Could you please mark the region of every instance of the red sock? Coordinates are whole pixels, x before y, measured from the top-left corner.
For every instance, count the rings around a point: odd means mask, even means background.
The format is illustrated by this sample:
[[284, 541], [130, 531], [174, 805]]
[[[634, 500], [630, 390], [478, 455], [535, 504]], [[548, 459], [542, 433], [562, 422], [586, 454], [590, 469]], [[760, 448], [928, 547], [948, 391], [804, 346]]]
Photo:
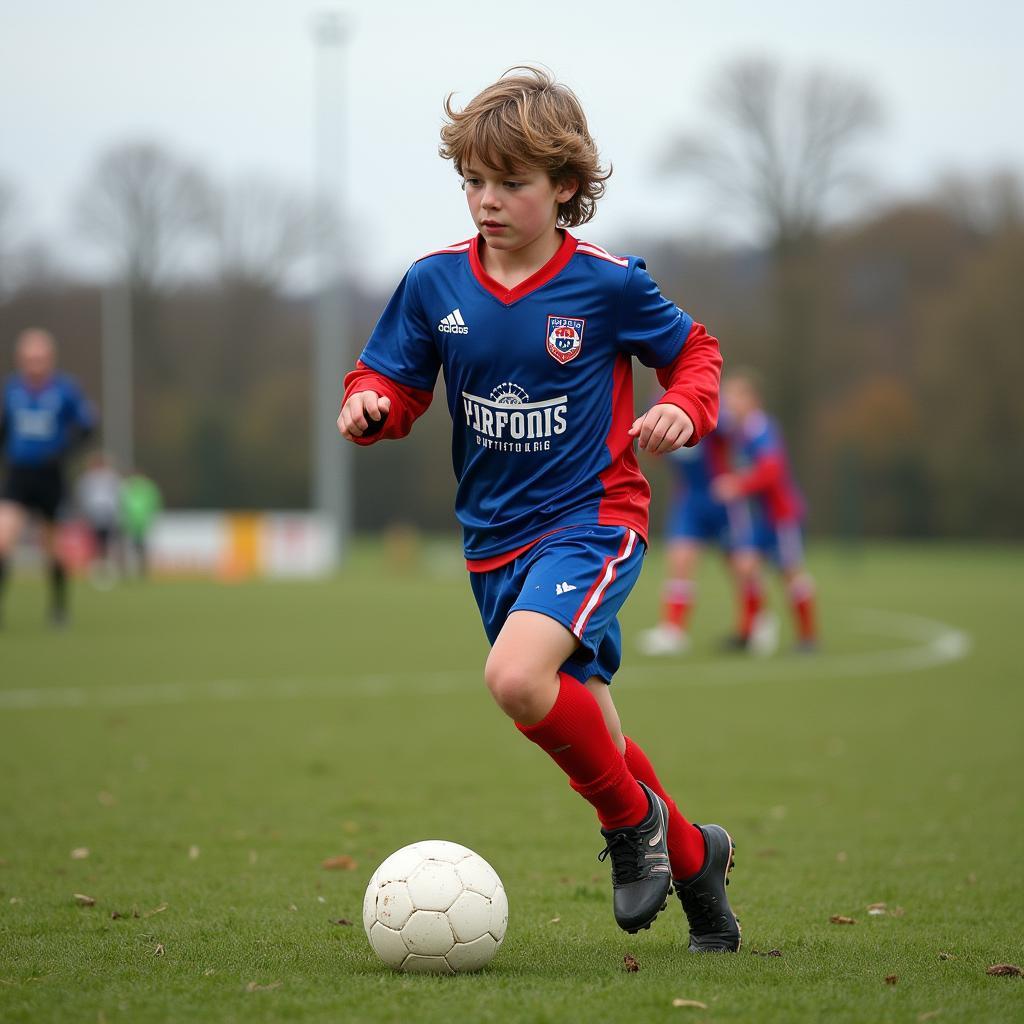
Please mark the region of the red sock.
[[695, 587], [692, 581], [686, 580], [667, 580], [663, 592], [662, 617], [663, 623], [682, 629], [686, 628], [687, 622], [694, 600]]
[[648, 798], [631, 773], [609, 733], [599, 705], [586, 686], [567, 674], [560, 673], [560, 690], [554, 706], [543, 720], [533, 725], [516, 724], [517, 729], [543, 749], [568, 776], [572, 787], [594, 806], [603, 827], [607, 829], [639, 824], [649, 811]]
[[668, 846], [673, 878], [678, 880], [688, 878], [698, 872], [704, 864], [705, 848], [703, 834], [681, 814], [676, 804], [663, 788], [651, 763], [641, 748], [631, 738], [626, 738], [625, 762], [634, 778], [644, 783], [666, 803], [669, 813]]
[[793, 581], [790, 587], [790, 598], [797, 626], [800, 639], [804, 641], [813, 641], [816, 637], [816, 617], [813, 582], [808, 578], [801, 577]]
[[759, 580], [749, 580], [744, 582], [741, 590], [740, 617], [738, 629], [738, 635], [745, 638], [750, 636], [754, 621], [763, 606], [763, 591]]

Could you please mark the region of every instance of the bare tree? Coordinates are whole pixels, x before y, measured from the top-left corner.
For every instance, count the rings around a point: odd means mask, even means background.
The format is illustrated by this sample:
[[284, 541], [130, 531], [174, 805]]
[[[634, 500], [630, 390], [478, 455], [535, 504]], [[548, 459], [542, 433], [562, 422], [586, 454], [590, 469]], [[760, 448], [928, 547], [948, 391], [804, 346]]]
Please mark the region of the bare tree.
[[726, 67], [711, 91], [709, 107], [712, 123], [697, 136], [679, 136], [670, 145], [662, 161], [662, 170], [669, 175], [685, 174], [702, 178], [734, 211], [755, 219], [770, 256], [775, 307], [771, 347], [762, 361], [769, 394], [790, 439], [796, 462], [802, 461], [817, 346], [823, 342], [824, 328], [817, 323], [820, 270], [814, 249], [833, 202], [860, 179], [855, 150], [881, 120], [880, 107], [871, 93], [858, 82], [827, 71], [812, 71], [801, 76], [787, 75], [777, 62], [764, 58], [745, 58]]
[[17, 191], [11, 182], [0, 180], [0, 299], [9, 294], [16, 288], [33, 253], [26, 249], [22, 226], [21, 205]]
[[206, 239], [205, 230], [209, 217], [209, 190], [202, 172], [154, 142], [127, 142], [112, 147], [100, 156], [78, 196], [73, 212], [79, 229], [107, 251], [114, 264], [115, 282], [120, 286], [108, 292], [104, 348], [108, 378], [104, 386], [104, 418], [111, 432], [110, 445], [126, 460], [139, 453], [145, 463], [161, 429], [151, 403], [135, 401], [134, 395], [158, 393], [162, 385], [181, 372], [181, 361], [175, 346], [161, 335], [161, 313], [165, 291]]
[[1013, 228], [1019, 228], [1024, 221], [1024, 182], [1012, 170], [1000, 170], [986, 176], [976, 178], [954, 173], [947, 174], [940, 180], [937, 191], [938, 200], [958, 224], [977, 234], [992, 235]]
[[209, 190], [202, 173], [156, 144], [149, 142], [131, 142], [114, 146], [100, 157], [77, 200], [75, 211], [78, 226], [113, 256], [119, 274], [134, 291], [155, 292], [171, 273], [179, 269], [181, 256], [209, 222]]
[[772, 248], [786, 248], [818, 234], [831, 201], [860, 178], [854, 159], [855, 148], [880, 121], [880, 107], [871, 93], [857, 81], [824, 71], [812, 71], [801, 77], [786, 76], [778, 63], [765, 58], [745, 58], [726, 66], [710, 95], [711, 125], [698, 135], [680, 135], [670, 144], [661, 164], [665, 174], [700, 175], [734, 208], [738, 203], [759, 225], [766, 241]]
[[312, 202], [296, 191], [264, 177], [250, 176], [218, 190], [210, 210], [210, 226], [215, 240], [217, 268], [222, 281], [229, 286], [238, 285], [250, 290], [272, 290], [280, 286], [299, 262], [309, 255], [318, 225], [323, 223], [317, 216]]

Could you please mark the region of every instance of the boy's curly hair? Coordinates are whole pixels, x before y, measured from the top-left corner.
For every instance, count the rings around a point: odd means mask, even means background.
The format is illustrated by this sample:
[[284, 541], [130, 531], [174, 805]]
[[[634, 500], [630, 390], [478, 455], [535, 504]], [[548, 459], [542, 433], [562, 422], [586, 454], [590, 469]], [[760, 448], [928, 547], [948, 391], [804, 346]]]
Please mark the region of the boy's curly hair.
[[440, 156], [451, 161], [461, 176], [465, 165], [474, 157], [499, 171], [512, 172], [530, 168], [542, 168], [555, 183], [575, 179], [579, 186], [571, 199], [559, 206], [558, 225], [571, 228], [591, 221], [612, 171], [601, 167], [596, 144], [590, 133], [580, 101], [569, 88], [557, 82], [547, 69], [527, 65], [510, 68], [499, 80], [479, 93], [460, 111], [454, 110], [450, 93], [443, 104], [448, 119], [441, 130]]

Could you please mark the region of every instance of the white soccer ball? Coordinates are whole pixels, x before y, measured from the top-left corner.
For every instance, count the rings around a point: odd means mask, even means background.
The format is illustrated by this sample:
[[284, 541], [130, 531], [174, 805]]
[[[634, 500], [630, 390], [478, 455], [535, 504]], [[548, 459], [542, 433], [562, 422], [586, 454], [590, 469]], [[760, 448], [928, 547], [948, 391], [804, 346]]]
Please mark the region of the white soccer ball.
[[371, 946], [386, 965], [401, 971], [450, 974], [478, 970], [490, 962], [501, 944], [507, 927], [508, 907], [505, 891], [497, 873], [484, 859], [466, 847], [448, 841], [433, 840], [414, 843], [394, 852], [376, 869], [367, 886], [363, 906], [363, 924]]

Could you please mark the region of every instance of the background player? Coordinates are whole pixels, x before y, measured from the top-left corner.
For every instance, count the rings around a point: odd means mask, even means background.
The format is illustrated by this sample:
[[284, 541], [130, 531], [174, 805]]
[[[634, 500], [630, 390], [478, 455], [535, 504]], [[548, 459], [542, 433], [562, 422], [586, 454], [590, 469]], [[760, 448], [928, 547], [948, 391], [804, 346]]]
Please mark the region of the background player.
[[120, 551], [121, 477], [110, 458], [102, 451], [96, 451], [91, 454], [87, 468], [77, 480], [75, 488], [76, 506], [91, 531], [93, 543], [93, 557], [90, 570], [93, 581], [98, 587], [107, 587], [114, 583], [121, 560]]
[[52, 336], [45, 330], [34, 328], [23, 331], [16, 344], [16, 373], [5, 382], [0, 413], [0, 442], [7, 464], [7, 474], [0, 497], [0, 603], [2, 599], [11, 555], [28, 517], [40, 519], [42, 544], [48, 560], [51, 595], [50, 620], [54, 625], [64, 625], [67, 615], [67, 573], [57, 542], [56, 519], [65, 494], [64, 464], [69, 454], [93, 432], [96, 420], [94, 412], [71, 378], [56, 371], [56, 347]]
[[816, 617], [813, 581], [805, 569], [802, 533], [804, 502], [794, 482], [779, 426], [764, 410], [757, 377], [749, 371], [731, 373], [723, 387], [723, 399], [734, 439], [737, 471], [717, 477], [711, 486], [719, 499], [728, 502], [743, 497], [751, 498], [754, 505], [754, 535], [759, 550], [779, 567], [785, 578], [796, 625], [798, 651], [814, 651], [817, 645]]
[[738, 593], [738, 619], [735, 643], [746, 648], [757, 636], [759, 645], [769, 643], [771, 631], [762, 611], [763, 591], [749, 505], [745, 499], [724, 503], [712, 494], [712, 479], [731, 470], [727, 437], [718, 428], [693, 447], [680, 449], [669, 456], [673, 474], [673, 491], [666, 523], [667, 545], [667, 577], [663, 590], [660, 623], [639, 635], [640, 650], [649, 656], [669, 655], [683, 652], [689, 648], [688, 621], [695, 601], [696, 587], [695, 575], [702, 550], [709, 545], [718, 546], [728, 560]]
[[121, 528], [127, 549], [126, 560], [137, 577], [147, 577], [149, 568], [149, 551], [148, 538], [153, 525], [162, 508], [162, 496], [156, 483], [137, 469], [123, 480], [121, 490]]
[[[732, 860], [730, 837], [720, 826], [695, 826], [686, 820], [661, 786], [644, 752], [624, 735], [608, 686], [620, 662], [621, 636], [616, 615], [638, 576], [645, 546], [650, 491], [637, 463], [633, 440], [652, 453], [668, 452], [703, 435], [715, 425], [721, 359], [715, 339], [660, 293], [639, 259], [616, 257], [559, 229], [589, 221], [607, 178], [577, 98], [543, 71], [525, 67], [491, 85], [459, 112], [447, 103], [441, 150], [461, 176], [478, 235], [421, 258], [407, 272], [348, 378], [338, 426], [343, 436], [358, 444], [405, 435], [430, 401], [442, 366], [453, 425], [453, 462], [458, 482], [456, 502], [473, 589], [491, 647], [483, 675], [492, 695], [522, 734], [544, 750], [597, 811], [612, 867], [615, 921], [628, 932], [648, 927], [665, 903], [673, 878], [689, 922], [692, 950], [736, 951], [739, 929], [723, 888]], [[634, 418], [632, 357], [657, 368], [666, 393], [647, 413]]]

